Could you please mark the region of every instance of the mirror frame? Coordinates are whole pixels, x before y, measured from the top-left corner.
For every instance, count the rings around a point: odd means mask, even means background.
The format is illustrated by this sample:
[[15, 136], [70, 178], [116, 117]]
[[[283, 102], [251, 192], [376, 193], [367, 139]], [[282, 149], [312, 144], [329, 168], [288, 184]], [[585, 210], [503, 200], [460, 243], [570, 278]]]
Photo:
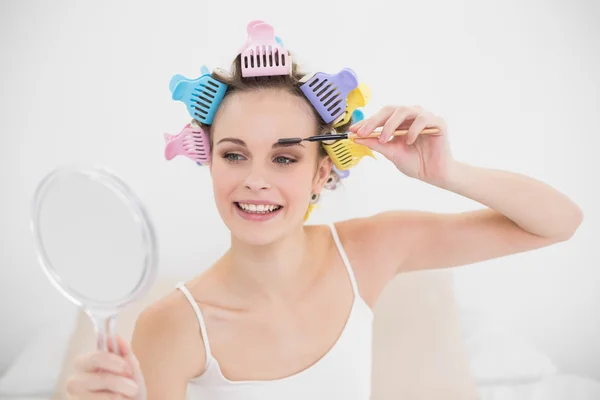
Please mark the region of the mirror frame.
[[[83, 307], [94, 313], [106, 313], [113, 314], [132, 302], [144, 293], [150, 287], [157, 275], [158, 257], [158, 246], [155, 230], [146, 210], [140, 200], [125, 183], [114, 173], [104, 167], [71, 165], [57, 168], [51, 172], [41, 181], [36, 190], [31, 206], [31, 228], [39, 261], [45, 274], [56, 289], [79, 307]], [[103, 185], [118, 197], [125, 204], [139, 229], [142, 238], [145, 251], [143, 255], [143, 266], [144, 270], [138, 282], [128, 295], [113, 301], [100, 301], [89, 298], [65, 284], [49, 259], [43, 244], [42, 235], [40, 231], [40, 213], [46, 194], [56, 181], [74, 175], [79, 175]]]

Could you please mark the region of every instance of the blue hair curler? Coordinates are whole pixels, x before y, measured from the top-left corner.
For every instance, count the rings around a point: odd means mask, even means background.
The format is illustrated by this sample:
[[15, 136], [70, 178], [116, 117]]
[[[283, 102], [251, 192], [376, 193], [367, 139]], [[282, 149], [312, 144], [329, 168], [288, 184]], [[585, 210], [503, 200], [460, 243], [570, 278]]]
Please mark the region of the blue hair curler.
[[201, 69], [202, 75], [193, 81], [179, 74], [173, 76], [169, 84], [169, 88], [172, 94], [172, 99], [182, 101], [185, 105], [190, 115], [196, 120], [203, 124], [210, 125], [227, 89], [227, 85], [215, 79], [211, 76], [207, 67], [203, 66]]
[[364, 114], [361, 110], [355, 109], [352, 114], [352, 123], [355, 124], [358, 122], [363, 120], [364, 118]]

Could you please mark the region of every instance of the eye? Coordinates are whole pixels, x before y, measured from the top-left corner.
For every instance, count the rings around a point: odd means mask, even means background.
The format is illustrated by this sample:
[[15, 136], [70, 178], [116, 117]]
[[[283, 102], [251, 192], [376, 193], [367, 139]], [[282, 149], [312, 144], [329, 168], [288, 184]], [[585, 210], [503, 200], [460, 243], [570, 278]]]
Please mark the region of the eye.
[[227, 160], [229, 162], [235, 163], [243, 160], [245, 158], [241, 155], [236, 153], [225, 153], [223, 156], [223, 158]]
[[279, 157], [275, 157], [274, 161], [279, 164], [285, 165], [292, 164], [296, 162], [297, 161], [291, 158], [282, 156], [277, 156]]

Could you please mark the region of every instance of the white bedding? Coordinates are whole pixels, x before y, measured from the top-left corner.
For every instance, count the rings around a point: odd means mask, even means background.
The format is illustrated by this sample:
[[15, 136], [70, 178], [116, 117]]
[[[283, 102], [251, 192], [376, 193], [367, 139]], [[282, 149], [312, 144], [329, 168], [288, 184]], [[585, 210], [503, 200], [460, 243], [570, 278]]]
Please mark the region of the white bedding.
[[[600, 383], [591, 379], [577, 376], [562, 374], [557, 374], [548, 376], [534, 382], [509, 383], [494, 385], [479, 385], [480, 400], [600, 400]], [[51, 395], [46, 397], [36, 396], [0, 396], [0, 400], [50, 400]]]
[[494, 385], [479, 385], [480, 400], [600, 400], [600, 382], [588, 378], [565, 374], [553, 374], [532, 382], [509, 383]]
[[46, 397], [32, 396], [0, 396], [0, 400], [50, 400], [51, 396]]
[[479, 394], [479, 400], [600, 400], [600, 382], [593, 379], [566, 373], [560, 370], [553, 360], [524, 338], [502, 327], [489, 322], [479, 323], [466, 335], [465, 341], [472, 375], [477, 385]]

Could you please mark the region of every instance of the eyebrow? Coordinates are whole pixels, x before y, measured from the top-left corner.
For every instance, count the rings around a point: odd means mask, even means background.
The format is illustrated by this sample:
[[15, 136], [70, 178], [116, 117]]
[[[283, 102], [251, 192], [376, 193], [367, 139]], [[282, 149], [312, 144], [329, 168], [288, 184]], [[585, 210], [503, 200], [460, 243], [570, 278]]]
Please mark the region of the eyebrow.
[[[218, 145], [224, 142], [228, 142], [236, 144], [247, 148], [247, 144], [242, 140], [241, 139], [233, 138], [226, 137], [218, 141], [217, 144]], [[275, 142], [272, 146], [273, 150], [275, 148], [290, 147], [297, 146], [306, 147], [301, 143], [294, 143], [288, 144]]]

